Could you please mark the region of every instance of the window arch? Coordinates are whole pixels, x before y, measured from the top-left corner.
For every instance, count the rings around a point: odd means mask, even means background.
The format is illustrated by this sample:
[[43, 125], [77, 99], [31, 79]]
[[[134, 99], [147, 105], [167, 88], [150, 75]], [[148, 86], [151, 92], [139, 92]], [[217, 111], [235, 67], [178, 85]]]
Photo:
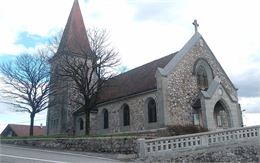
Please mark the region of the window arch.
[[79, 121], [79, 129], [82, 130], [84, 129], [84, 122], [82, 118], [80, 118]]
[[129, 107], [126, 103], [123, 107], [123, 126], [129, 126], [130, 124], [130, 112]]
[[148, 110], [148, 122], [150, 123], [157, 122], [157, 116], [156, 103], [154, 99], [152, 98], [150, 98], [148, 102], [147, 108]]
[[104, 109], [103, 112], [103, 127], [104, 129], [108, 129], [109, 127], [109, 117], [107, 109]]
[[230, 116], [228, 111], [223, 101], [219, 101], [215, 104], [214, 109], [214, 116], [216, 127], [226, 128], [231, 127], [230, 122]]
[[193, 69], [193, 74], [196, 76], [197, 84], [199, 88], [204, 90], [208, 88], [210, 84], [213, 79], [213, 73], [212, 69], [206, 60], [202, 58], [199, 58], [195, 63]]

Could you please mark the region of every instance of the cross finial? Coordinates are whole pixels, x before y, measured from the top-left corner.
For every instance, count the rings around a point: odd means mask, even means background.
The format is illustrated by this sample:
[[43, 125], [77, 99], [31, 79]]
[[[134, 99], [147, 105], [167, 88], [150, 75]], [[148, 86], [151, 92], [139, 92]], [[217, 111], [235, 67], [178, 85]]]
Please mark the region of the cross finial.
[[193, 24], [195, 28], [195, 32], [197, 33], [198, 31], [199, 23], [198, 25], [196, 18], [193, 23], [191, 24]]

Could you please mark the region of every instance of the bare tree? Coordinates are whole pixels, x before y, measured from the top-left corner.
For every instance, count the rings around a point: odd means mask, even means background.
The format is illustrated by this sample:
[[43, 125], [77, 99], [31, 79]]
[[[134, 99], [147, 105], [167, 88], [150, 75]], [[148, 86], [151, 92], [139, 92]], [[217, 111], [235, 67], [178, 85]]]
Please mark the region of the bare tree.
[[63, 76], [72, 81], [73, 84], [70, 85], [70, 88], [74, 89], [77, 94], [76, 98], [72, 100], [85, 114], [85, 128], [85, 134], [88, 135], [90, 128], [90, 114], [91, 110], [95, 108], [97, 104], [97, 98], [101, 88], [104, 84], [104, 82], [113, 76], [112, 69], [119, 64], [118, 53], [114, 48], [113, 49], [108, 41], [108, 33], [103, 29], [93, 28], [88, 30], [88, 36], [90, 44], [91, 50], [81, 49], [81, 53], [78, 55], [63, 55], [62, 59], [62, 63], [59, 65], [60, 71], [59, 75]]
[[3, 63], [0, 66], [0, 71], [3, 76], [3, 80], [5, 87], [1, 88], [1, 91], [3, 95], [3, 102], [11, 105], [13, 110], [17, 112], [28, 112], [30, 115], [30, 133], [29, 131], [30, 136], [33, 136], [34, 117], [38, 113], [46, 109], [48, 105], [49, 80], [50, 71], [47, 59], [48, 59], [43, 50], [39, 50], [37, 54], [31, 55], [33, 54], [24, 54], [17, 56], [15, 60]]

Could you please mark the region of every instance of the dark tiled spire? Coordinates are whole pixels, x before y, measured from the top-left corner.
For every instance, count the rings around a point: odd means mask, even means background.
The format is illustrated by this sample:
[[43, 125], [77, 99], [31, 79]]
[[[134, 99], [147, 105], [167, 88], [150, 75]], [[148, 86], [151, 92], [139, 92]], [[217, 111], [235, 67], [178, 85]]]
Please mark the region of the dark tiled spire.
[[88, 40], [84, 23], [83, 19], [79, 5], [78, 0], [74, 0], [74, 4], [73, 5], [66, 25], [60, 42], [59, 47], [57, 51], [57, 54], [66, 52], [78, 54], [82, 54], [83, 52], [91, 50], [90, 49], [90, 45]]

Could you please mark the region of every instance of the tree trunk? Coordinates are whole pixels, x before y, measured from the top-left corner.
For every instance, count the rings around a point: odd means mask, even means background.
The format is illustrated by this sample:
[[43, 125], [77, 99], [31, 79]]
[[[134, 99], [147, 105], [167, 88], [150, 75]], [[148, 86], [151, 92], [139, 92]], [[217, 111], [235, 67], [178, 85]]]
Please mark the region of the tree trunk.
[[90, 111], [86, 109], [85, 112], [85, 117], [86, 115], [85, 119], [86, 117], [85, 124], [85, 135], [89, 135], [90, 129]]
[[31, 118], [30, 125], [30, 130], [29, 135], [32, 136], [33, 136], [34, 120], [35, 114], [33, 113], [31, 113], [30, 118]]

